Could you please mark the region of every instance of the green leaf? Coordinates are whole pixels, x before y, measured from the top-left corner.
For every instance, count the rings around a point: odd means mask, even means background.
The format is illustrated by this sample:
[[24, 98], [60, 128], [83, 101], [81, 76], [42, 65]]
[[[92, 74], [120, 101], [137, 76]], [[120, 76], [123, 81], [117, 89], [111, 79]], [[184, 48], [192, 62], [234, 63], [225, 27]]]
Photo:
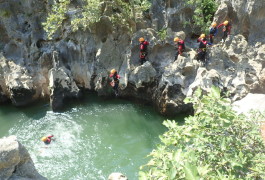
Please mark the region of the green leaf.
[[196, 166], [192, 165], [188, 163], [187, 162], [184, 166], [185, 178], [187, 180], [199, 180], [198, 170], [197, 170]]
[[214, 86], [212, 86], [211, 91], [212, 97], [218, 98], [219, 100], [220, 96], [220, 89]]
[[147, 177], [146, 173], [142, 171], [140, 171], [139, 174], [139, 180], [148, 180]]
[[177, 169], [173, 167], [172, 167], [170, 171], [170, 174], [169, 179], [172, 180], [177, 179], [175, 178], [177, 173]]

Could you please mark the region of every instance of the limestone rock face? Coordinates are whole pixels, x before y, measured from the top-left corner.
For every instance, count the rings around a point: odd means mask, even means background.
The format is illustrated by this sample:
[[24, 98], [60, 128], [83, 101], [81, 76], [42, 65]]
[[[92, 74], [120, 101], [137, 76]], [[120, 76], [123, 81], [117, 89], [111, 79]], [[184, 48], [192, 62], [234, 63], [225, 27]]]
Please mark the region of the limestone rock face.
[[147, 61], [147, 62], [133, 70], [130, 75], [129, 82], [135, 84], [136, 88], [144, 87], [145, 84], [152, 83], [155, 79], [156, 74], [156, 70], [152, 67], [151, 63]]
[[254, 44], [257, 42], [265, 42], [265, 38], [264, 37], [265, 31], [264, 27], [265, 23], [264, 21], [265, 15], [265, 1], [261, 0], [243, 0], [239, 1], [235, 0], [217, 0], [220, 4], [219, 8], [216, 13], [215, 18], [218, 22], [219, 23], [220, 23], [226, 19], [231, 21], [233, 26], [232, 33], [235, 34], [241, 34], [246, 38], [248, 39], [249, 43]]
[[9, 136], [11, 137], [7, 137], [0, 139], [0, 179], [3, 180], [47, 180], [47, 179], [40, 175], [35, 168], [32, 160], [28, 152], [24, 146], [18, 142], [15, 136]]
[[58, 55], [56, 51], [53, 54], [53, 58], [54, 68], [52, 68], [49, 72], [49, 82], [50, 82], [49, 86], [51, 93], [50, 99], [52, 109], [56, 111], [62, 109], [63, 105], [63, 102], [68, 99], [74, 98], [78, 98], [82, 95], [74, 80], [73, 79], [72, 75], [70, 70], [69, 70], [64, 67], [59, 67], [58, 63], [59, 63], [58, 59]]
[[[88, 32], [80, 30], [75, 32], [70, 31], [69, 22], [65, 22], [63, 27], [54, 40], [48, 40], [41, 24], [47, 16], [47, 8], [50, 4], [40, 0], [29, 0], [25, 3], [18, 3], [12, 0], [1, 0], [0, 5], [0, 31], [0, 103], [11, 100], [13, 104], [18, 106], [28, 104], [40, 98], [49, 99], [54, 110], [62, 108], [64, 100], [71, 98], [76, 98], [80, 96], [80, 89], [86, 89], [97, 92], [99, 96], [112, 96], [113, 92], [110, 82], [109, 73], [111, 69], [116, 69], [121, 77], [119, 95], [122, 98], [137, 99], [154, 105], [158, 111], [165, 115], [172, 115], [189, 110], [189, 106], [183, 103], [185, 96], [191, 96], [200, 85], [206, 94], [212, 85], [218, 86], [224, 91], [229, 91], [232, 100], [239, 100], [249, 93], [264, 93], [265, 87], [265, 62], [264, 27], [264, 0], [250, 0], [237, 1], [219, 0], [220, 6], [214, 17], [220, 23], [225, 19], [231, 20], [233, 25], [232, 33], [223, 44], [214, 45], [208, 48], [207, 63], [205, 67], [195, 59], [197, 44], [191, 37], [191, 28], [182, 25], [192, 17], [194, 7], [185, 5], [185, 0], [176, 1], [166, 0], [153, 0], [150, 11], [143, 14], [145, 19], [133, 27], [135, 32], [131, 32], [126, 27], [114, 26], [107, 16], [102, 16], [99, 22], [95, 23]], [[143, 37], [149, 42], [147, 61], [142, 67], [139, 62], [139, 37]], [[177, 35], [186, 41], [186, 51], [174, 62], [175, 49], [173, 40]], [[158, 32], [164, 27], [168, 37], [162, 40]], [[107, 5], [103, 10], [105, 15], [113, 13]]]
[[1, 98], [4, 102], [6, 97], [10, 98], [10, 99], [15, 106], [21, 106], [29, 104], [29, 103], [34, 101], [37, 97], [36, 96], [36, 91], [33, 83], [33, 79], [29, 74], [27, 70], [24, 66], [20, 64], [16, 64], [16, 63], [12, 61], [7, 61], [1, 53], [0, 56], [0, 74], [1, 76], [0, 85], [2, 92], [2, 98]]
[[257, 110], [263, 112], [265, 108], [265, 95], [263, 94], [258, 94], [248, 93], [246, 97], [242, 98], [243, 99], [234, 102], [233, 105], [233, 109], [237, 111], [239, 113], [243, 113], [247, 114], [250, 110]]

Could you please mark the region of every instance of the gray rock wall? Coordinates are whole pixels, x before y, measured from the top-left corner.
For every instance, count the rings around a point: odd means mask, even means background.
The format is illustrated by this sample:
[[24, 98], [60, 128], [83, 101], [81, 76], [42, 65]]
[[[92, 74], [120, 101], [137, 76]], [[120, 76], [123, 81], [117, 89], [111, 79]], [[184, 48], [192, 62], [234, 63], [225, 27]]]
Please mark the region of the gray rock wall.
[[[233, 100], [240, 99], [250, 92], [264, 93], [265, 82], [264, 75], [264, 47], [263, 43], [264, 30], [262, 26], [264, 22], [264, 2], [260, 0], [243, 0], [241, 6], [239, 1], [232, 1], [220, 0], [220, 6], [214, 18], [220, 22], [226, 19], [232, 20], [233, 25], [232, 34], [224, 44], [219, 44], [209, 48], [209, 62], [205, 68], [194, 59], [196, 53], [193, 48], [197, 46], [195, 40], [189, 39], [191, 30], [189, 27], [184, 28], [183, 23], [192, 17], [193, 11], [191, 6], [184, 6], [184, 1], [160, 0], [154, 1], [149, 13], [144, 20], [136, 24], [136, 32], [132, 33], [126, 28], [113, 25], [107, 17], [102, 17], [100, 21], [93, 26], [90, 31], [78, 31], [72, 34], [69, 30], [69, 23], [65, 23], [64, 29], [58, 34], [56, 40], [48, 41], [46, 35], [42, 28], [41, 23], [45, 21], [49, 4], [39, 0], [28, 0], [22, 3], [12, 0], [1, 0], [0, 5], [0, 76], [0, 103], [5, 102], [9, 99], [14, 105], [19, 106], [25, 105], [41, 98], [49, 99], [54, 110], [62, 108], [63, 101], [68, 98], [80, 98], [80, 89], [83, 88], [95, 91], [101, 96], [113, 96], [113, 91], [109, 84], [111, 80], [108, 76], [111, 69], [115, 68], [120, 73], [120, 97], [144, 100], [154, 105], [160, 113], [167, 115], [173, 115], [191, 109], [182, 102], [186, 96], [190, 96], [199, 85], [207, 92], [211, 85], [215, 85], [230, 92]], [[140, 67], [139, 62], [139, 46], [138, 38], [144, 36], [150, 43], [148, 53], [149, 62]], [[174, 62], [175, 49], [172, 39], [178, 35], [186, 39], [187, 51]], [[167, 28], [168, 36], [165, 41], [160, 40], [157, 31], [165, 27]], [[55, 59], [54, 53], [58, 54]], [[186, 32], [177, 32], [182, 30]]]

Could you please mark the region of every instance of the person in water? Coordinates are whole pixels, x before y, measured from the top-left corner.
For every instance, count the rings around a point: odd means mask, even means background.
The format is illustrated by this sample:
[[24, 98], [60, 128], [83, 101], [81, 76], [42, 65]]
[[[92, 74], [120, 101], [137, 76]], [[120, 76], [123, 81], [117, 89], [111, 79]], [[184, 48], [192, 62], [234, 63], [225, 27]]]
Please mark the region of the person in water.
[[50, 144], [52, 140], [55, 140], [51, 138], [55, 137], [52, 135], [48, 135], [50, 136], [45, 136], [40, 139], [47, 145], [49, 145]]
[[114, 78], [113, 79], [111, 83], [111, 87], [112, 86], [116, 96], [118, 96], [118, 92], [119, 82], [120, 76], [118, 75], [116, 70], [114, 69], [113, 68], [110, 72], [110, 78]]

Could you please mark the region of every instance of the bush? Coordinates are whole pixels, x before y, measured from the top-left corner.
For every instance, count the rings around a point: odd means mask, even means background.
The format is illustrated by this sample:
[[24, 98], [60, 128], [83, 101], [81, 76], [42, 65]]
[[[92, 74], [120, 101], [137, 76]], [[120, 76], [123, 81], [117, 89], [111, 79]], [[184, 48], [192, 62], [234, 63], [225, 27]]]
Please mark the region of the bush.
[[210, 26], [213, 19], [214, 13], [216, 12], [218, 5], [215, 0], [186, 0], [187, 4], [195, 7], [194, 14], [191, 20], [186, 23], [187, 24], [191, 25], [193, 31], [198, 27], [201, 31], [205, 33], [209, 31], [208, 30]]
[[169, 129], [165, 134], [160, 137], [163, 144], [159, 145], [150, 155], [151, 159], [147, 165], [141, 167], [142, 169], [139, 174], [141, 180], [150, 180], [161, 179], [165, 180], [174, 179], [188, 179], [192, 180], [207, 179], [215, 180], [222, 179], [232, 180], [247, 179], [265, 179], [265, 150], [264, 143], [261, 137], [259, 127], [257, 124], [259, 117], [256, 112], [250, 119], [244, 115], [238, 115], [232, 109], [230, 100], [220, 96], [220, 90], [214, 87], [209, 94], [202, 96], [202, 92], [199, 88], [195, 93], [194, 97], [185, 99], [185, 103], [193, 103], [195, 115], [187, 118], [185, 124], [180, 126], [174, 121], [164, 121], [164, 125]]
[[147, 0], [130, 0], [126, 1], [120, 0], [80, 0], [80, 7], [76, 7], [73, 5], [71, 5], [71, 0], [54, 0], [46, 21], [47, 22], [43, 23], [45, 31], [47, 32], [49, 38], [52, 38], [53, 34], [59, 29], [62, 28], [64, 20], [68, 19], [67, 15], [72, 17], [69, 17], [71, 24], [71, 29], [73, 32], [79, 29], [89, 29], [91, 25], [99, 21], [102, 16], [108, 16], [113, 23], [131, 27], [133, 23], [135, 25], [136, 17], [140, 16], [142, 12], [150, 8], [151, 3]]

